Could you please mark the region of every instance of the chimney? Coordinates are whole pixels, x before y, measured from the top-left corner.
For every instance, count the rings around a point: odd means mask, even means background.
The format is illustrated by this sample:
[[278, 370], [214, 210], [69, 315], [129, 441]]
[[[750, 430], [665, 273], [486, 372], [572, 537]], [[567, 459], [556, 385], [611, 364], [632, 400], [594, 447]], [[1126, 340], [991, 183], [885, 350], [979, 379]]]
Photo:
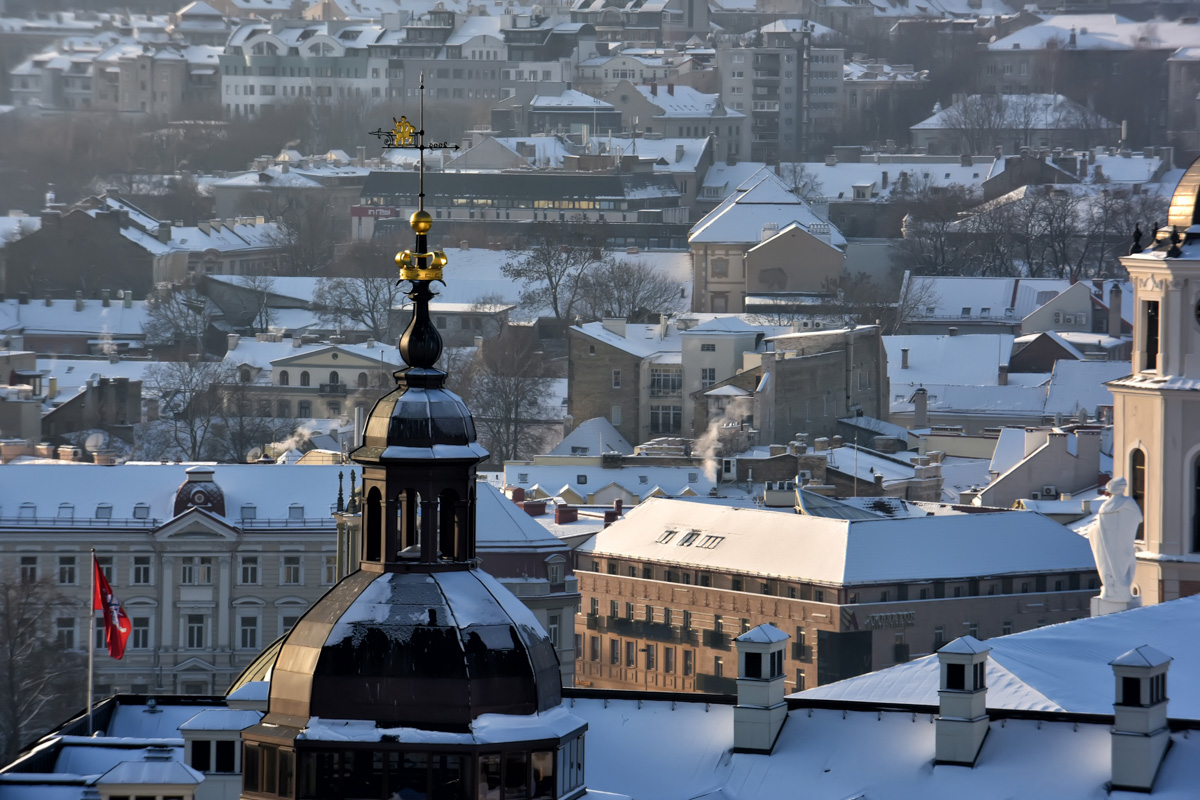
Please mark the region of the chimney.
[[901, 348], [901, 369], [909, 369], [909, 355], [910, 351], [909, 348]]
[[292, 340], [292, 346], [295, 348], [300, 348], [303, 343], [302, 336], [293, 335]]
[[996, 145], [994, 148], [994, 155], [996, 159], [1002, 158], [1004, 154], [1002, 145]]
[[948, 328], [948, 336], [957, 336], [959, 330], [957, 326], [952, 326]]
[[364, 167], [366, 163], [366, 146], [357, 146], [356, 151], [355, 166], [360, 167]]
[[830, 447], [835, 449], [843, 446], [843, 438], [839, 435], [833, 435], [830, 439]]
[[75, 311], [80, 312], [84, 309], [85, 303], [83, 296], [82, 291], [77, 290], [75, 293]]
[[973, 167], [973, 159], [971, 154], [962, 154], [960, 157], [960, 165], [963, 167]]
[[1008, 386], [1008, 376], [1009, 364], [1001, 364], [998, 368], [998, 386]]
[[237, 349], [240, 337], [237, 333], [227, 334], [227, 351], [232, 351]]
[[675, 162], [677, 163], [682, 161], [685, 153], [685, 146], [682, 144], [677, 144], [675, 151]]
[[823, 452], [829, 450], [829, 439], [825, 437], [819, 437], [813, 440], [813, 446], [814, 452]]
[[886, 190], [889, 185], [889, 175], [887, 170], [881, 172], [881, 189]]
[[830, 154], [825, 157], [825, 166], [832, 167], [837, 165], [837, 158], [836, 154]]
[[1108, 335], [1116, 338], [1120, 338], [1122, 334], [1122, 310], [1123, 290], [1118, 282], [1114, 282], [1110, 289], [1108, 303], [1109, 301], [1108, 316]]
[[918, 429], [924, 429], [928, 427], [928, 395], [927, 390], [922, 387], [916, 390], [913, 395], [912, 400], [914, 407], [913, 428]]
[[650, 82], [650, 94], [653, 96], [657, 96], [657, 82]]
[[987, 695], [985, 676], [989, 647], [970, 635], [956, 639], [937, 651], [940, 666], [939, 713], [935, 721], [935, 764], [951, 764], [974, 766], [989, 725], [986, 704]]
[[614, 510], [604, 510], [603, 521], [603, 528], [606, 528], [618, 521], [619, 517], [618, 513]]
[[614, 317], [607, 317], [602, 320], [602, 327], [606, 330], [625, 339], [626, 333], [626, 319]]
[[107, 308], [111, 306], [111, 289], [103, 289], [101, 293], [102, 307]]
[[512, 502], [517, 503], [523, 502], [525, 498], [525, 489], [521, 487], [508, 487], [506, 492]]
[[123, 293], [123, 308], [132, 308], [133, 299], [131, 290], [126, 289]]
[[26, 292], [18, 292], [17, 299], [18, 305], [29, 305], [29, 294]]
[[735, 641], [738, 661], [737, 702], [734, 708], [734, 753], [770, 754], [787, 717], [787, 704], [784, 698], [784, 653], [789, 635], [773, 625], [762, 624], [737, 637]]
[[1115, 677], [1116, 697], [1114, 704], [1114, 722], [1111, 734], [1111, 789], [1144, 792], [1151, 791], [1170, 740], [1167, 719], [1167, 700], [1166, 677], [1171, 658], [1149, 645], [1144, 645], [1127, 652], [1110, 662]]
[[668, 83], [667, 86], [667, 90], [668, 94], [673, 96], [674, 92], [674, 84], [672, 83]]
[[617, 514], [619, 516], [623, 514], [623, 501], [620, 497], [613, 500], [613, 509]]
[[566, 524], [578, 521], [578, 509], [565, 504], [557, 504], [555, 508], [554, 520], [556, 524]]
[[47, 307], [51, 307], [53, 304], [53, 300], [50, 294], [46, 294], [44, 298], [44, 305]]

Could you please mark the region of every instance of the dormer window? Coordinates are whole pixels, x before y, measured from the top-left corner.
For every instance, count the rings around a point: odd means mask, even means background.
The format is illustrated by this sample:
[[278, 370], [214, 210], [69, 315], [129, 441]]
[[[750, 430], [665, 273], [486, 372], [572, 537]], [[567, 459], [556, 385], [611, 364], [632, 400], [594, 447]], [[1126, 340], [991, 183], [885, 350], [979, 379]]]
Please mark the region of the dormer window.
[[36, 505], [32, 503], [22, 503], [19, 510], [19, 514], [18, 518], [22, 520], [31, 520], [36, 518]]
[[74, 514], [74, 505], [69, 503], [60, 503], [58, 510], [58, 519], [63, 520], [73, 520]]
[[101, 519], [108, 520], [112, 519], [112, 514], [113, 508], [111, 504], [104, 503], [98, 505], [95, 512], [95, 519]]
[[135, 504], [133, 511], [133, 518], [143, 520], [148, 519], [150, 510], [148, 504], [142, 503]]
[[299, 504], [291, 504], [289, 507], [289, 512], [288, 516], [289, 520], [296, 520], [301, 521], [305, 519], [305, 513], [304, 506]]
[[257, 513], [255, 504], [246, 504], [242, 506], [241, 513], [241, 519], [244, 521], [251, 521], [256, 520]]

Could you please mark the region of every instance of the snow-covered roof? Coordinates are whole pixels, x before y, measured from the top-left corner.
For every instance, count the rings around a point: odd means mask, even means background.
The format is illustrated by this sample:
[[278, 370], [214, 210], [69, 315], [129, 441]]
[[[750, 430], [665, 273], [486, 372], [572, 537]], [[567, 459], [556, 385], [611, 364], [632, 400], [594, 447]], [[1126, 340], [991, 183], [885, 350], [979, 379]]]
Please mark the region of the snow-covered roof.
[[22, 305], [16, 300], [0, 301], [0, 331], [19, 331], [28, 334], [84, 334], [96, 337], [107, 335], [123, 338], [142, 338], [144, 324], [148, 317], [144, 301], [133, 301], [131, 308], [125, 308], [122, 300], [113, 298], [106, 308], [99, 299], [87, 299], [83, 301], [83, 310], [77, 310], [73, 299], [57, 299], [49, 307], [40, 299]]
[[[994, 386], [998, 384], [999, 366], [1008, 364], [1012, 353], [1014, 336], [1006, 334], [923, 335], [896, 335], [883, 337], [888, 363], [888, 374], [893, 394], [908, 393], [920, 386], [955, 384]], [[905, 349], [908, 351], [908, 368], [903, 367]]]
[[871, 185], [871, 200], [885, 201], [907, 184], [910, 189], [917, 186], [947, 187], [955, 185], [976, 189], [985, 180], [994, 158], [989, 157], [973, 157], [971, 166], [963, 166], [959, 158], [948, 160], [944, 158], [913, 155], [889, 155], [879, 161], [842, 162], [830, 165], [820, 162], [785, 163], [780, 165], [780, 171], [785, 178], [801, 170], [814, 181], [814, 195], [823, 196], [832, 202], [855, 199], [854, 186]]
[[[1072, 712], [1112, 716], [1114, 684], [1111, 662], [1132, 649], [1148, 646], [1175, 659], [1175, 666], [1190, 669], [1200, 662], [1200, 597], [1188, 597], [1119, 613], [1071, 621], [987, 640], [991, 650], [987, 664], [988, 708]], [[808, 690], [796, 696], [806, 699], [937, 706], [938, 660], [933, 655], [894, 667]], [[1189, 680], [1174, 680], [1170, 688], [1170, 716], [1175, 719], [1200, 720], [1200, 686]]]
[[706, 118], [717, 116], [728, 119], [740, 119], [746, 117], [743, 113], [727, 108], [721, 103], [720, 94], [706, 94], [686, 85], [656, 86], [642, 84], [633, 86], [645, 99], [662, 111], [655, 118]]
[[540, 489], [553, 498], [569, 490], [584, 498], [590, 494], [615, 485], [642, 499], [657, 491], [672, 496], [688, 493], [705, 494], [718, 486], [714, 475], [710, 477], [700, 466], [666, 466], [629, 464], [618, 469], [606, 468], [599, 463], [562, 465], [524, 462], [507, 462], [504, 471], [506, 484], [531, 490]]
[[[1174, 49], [1196, 45], [1197, 39], [1196, 26], [1182, 21], [1154, 20], [1150, 22], [1132, 20], [1117, 14], [1063, 14], [1044, 17], [1041, 22], [1023, 28], [989, 43], [987, 48], [992, 51], [1019, 50], [1040, 50], [1050, 46], [1065, 47], [1075, 50], [1093, 50]], [[1074, 44], [1068, 45], [1074, 35]]]
[[97, 785], [153, 784], [158, 785], [195, 785], [204, 781], [204, 774], [179, 761], [169, 760], [147, 760], [145, 761], [124, 761], [116, 765], [97, 780]]
[[180, 726], [179, 731], [235, 731], [244, 729], [258, 723], [263, 716], [261, 712], [249, 709], [219, 708], [208, 708], [201, 711]]
[[1045, 278], [1000, 278], [973, 276], [913, 276], [913, 297], [921, 297], [921, 304], [914, 310], [913, 321], [945, 319], [956, 320], [994, 320], [1019, 321], [1070, 287], [1072, 283], [1067, 279]]
[[489, 551], [501, 551], [508, 554], [527, 551], [540, 553], [565, 551], [565, 546], [523, 510], [505, 496], [494, 486], [486, 482], [477, 482], [477, 516], [481, 520], [487, 520], [487, 524], [478, 526], [478, 548], [482, 556]]
[[[1005, 114], [1006, 123], [997, 122], [996, 127], [1023, 130], [1034, 129], [1085, 128], [1089, 129], [1116, 128], [1117, 124], [1102, 117], [1065, 96], [1057, 94], [1034, 94], [1022, 95], [1004, 94], [999, 96], [999, 110]], [[970, 117], [971, 111], [959, 112], [960, 102], [937, 111], [931, 116], [911, 126], [911, 130], [961, 130], [962, 126], [958, 114], [965, 113]], [[968, 103], [993, 102], [990, 96], [972, 95], [961, 102]]]
[[832, 246], [842, 249], [846, 244], [845, 238], [835, 226], [817, 216], [808, 204], [790, 190], [781, 179], [768, 169], [764, 168], [740, 185], [736, 191], [693, 226], [689, 234], [689, 244], [718, 243], [757, 244], [761, 241], [764, 223], [776, 223], [781, 230], [794, 222], [815, 235], [828, 235]]
[[576, 90], [567, 89], [557, 95], [536, 95], [529, 101], [529, 110], [571, 108], [589, 110], [614, 110], [614, 106], [600, 99]]
[[851, 521], [655, 498], [642, 502], [579, 548], [581, 552], [642, 559], [758, 575], [842, 585], [1094, 569], [1094, 559], [1087, 541], [1049, 519], [1025, 512]]
[[628, 456], [634, 452], [633, 448], [605, 417], [596, 417], [580, 423], [555, 447], [547, 454], [552, 456], [587, 455], [593, 456], [611, 452], [617, 452]]
[[1047, 388], [1047, 395], [1044, 411], [1047, 415], [1061, 414], [1065, 416], [1076, 416], [1082, 409], [1094, 414], [1098, 405], [1112, 406], [1114, 397], [1105, 382], [1129, 375], [1132, 369], [1129, 361], [1080, 361], [1059, 359], [1055, 364], [1050, 384]]
[[737, 641], [767, 644], [784, 641], [790, 638], [788, 634], [771, 624], [761, 624], [735, 638]]

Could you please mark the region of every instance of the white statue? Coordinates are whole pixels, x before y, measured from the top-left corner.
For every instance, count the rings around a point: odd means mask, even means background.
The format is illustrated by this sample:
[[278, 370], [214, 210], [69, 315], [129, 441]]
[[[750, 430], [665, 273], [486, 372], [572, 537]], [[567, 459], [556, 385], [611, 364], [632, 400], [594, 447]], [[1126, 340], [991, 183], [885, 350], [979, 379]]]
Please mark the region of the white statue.
[[1126, 482], [1125, 478], [1113, 478], [1106, 486], [1110, 496], [1100, 507], [1097, 520], [1088, 526], [1087, 533], [1102, 582], [1102, 587], [1099, 598], [1112, 604], [1131, 603], [1134, 599], [1131, 591], [1136, 563], [1135, 552], [1135, 540], [1137, 531], [1144, 518], [1136, 502], [1125, 494]]

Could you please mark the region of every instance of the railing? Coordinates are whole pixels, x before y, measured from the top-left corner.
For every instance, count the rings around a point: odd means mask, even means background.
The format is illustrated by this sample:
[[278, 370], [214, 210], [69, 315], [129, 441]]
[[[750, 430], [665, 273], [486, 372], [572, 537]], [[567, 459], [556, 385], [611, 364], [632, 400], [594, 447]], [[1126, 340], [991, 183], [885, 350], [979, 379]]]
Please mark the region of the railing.
[[735, 694], [737, 690], [736, 680], [732, 678], [720, 677], [701, 673], [696, 676], [696, 689], [700, 692], [719, 694]]
[[147, 527], [152, 528], [161, 525], [163, 521], [155, 518], [102, 518], [80, 517], [42, 517], [21, 515], [14, 517], [0, 517], [0, 526], [78, 527]]
[[651, 397], [682, 397], [682, 386], [657, 386], [651, 385], [649, 393]]
[[288, 518], [278, 519], [243, 519], [238, 522], [243, 529], [279, 528], [292, 529], [305, 529], [310, 530], [314, 529], [335, 528], [336, 524], [332, 517], [325, 518], [314, 518], [292, 519]]
[[808, 644], [792, 643], [792, 658], [798, 661], [811, 662], [812, 658], [812, 646]]
[[323, 383], [319, 385], [319, 395], [345, 396], [347, 393], [347, 385], [344, 383]]
[[704, 630], [702, 638], [704, 646], [719, 649], [729, 649], [730, 645], [730, 638], [728, 634], [709, 630]]

